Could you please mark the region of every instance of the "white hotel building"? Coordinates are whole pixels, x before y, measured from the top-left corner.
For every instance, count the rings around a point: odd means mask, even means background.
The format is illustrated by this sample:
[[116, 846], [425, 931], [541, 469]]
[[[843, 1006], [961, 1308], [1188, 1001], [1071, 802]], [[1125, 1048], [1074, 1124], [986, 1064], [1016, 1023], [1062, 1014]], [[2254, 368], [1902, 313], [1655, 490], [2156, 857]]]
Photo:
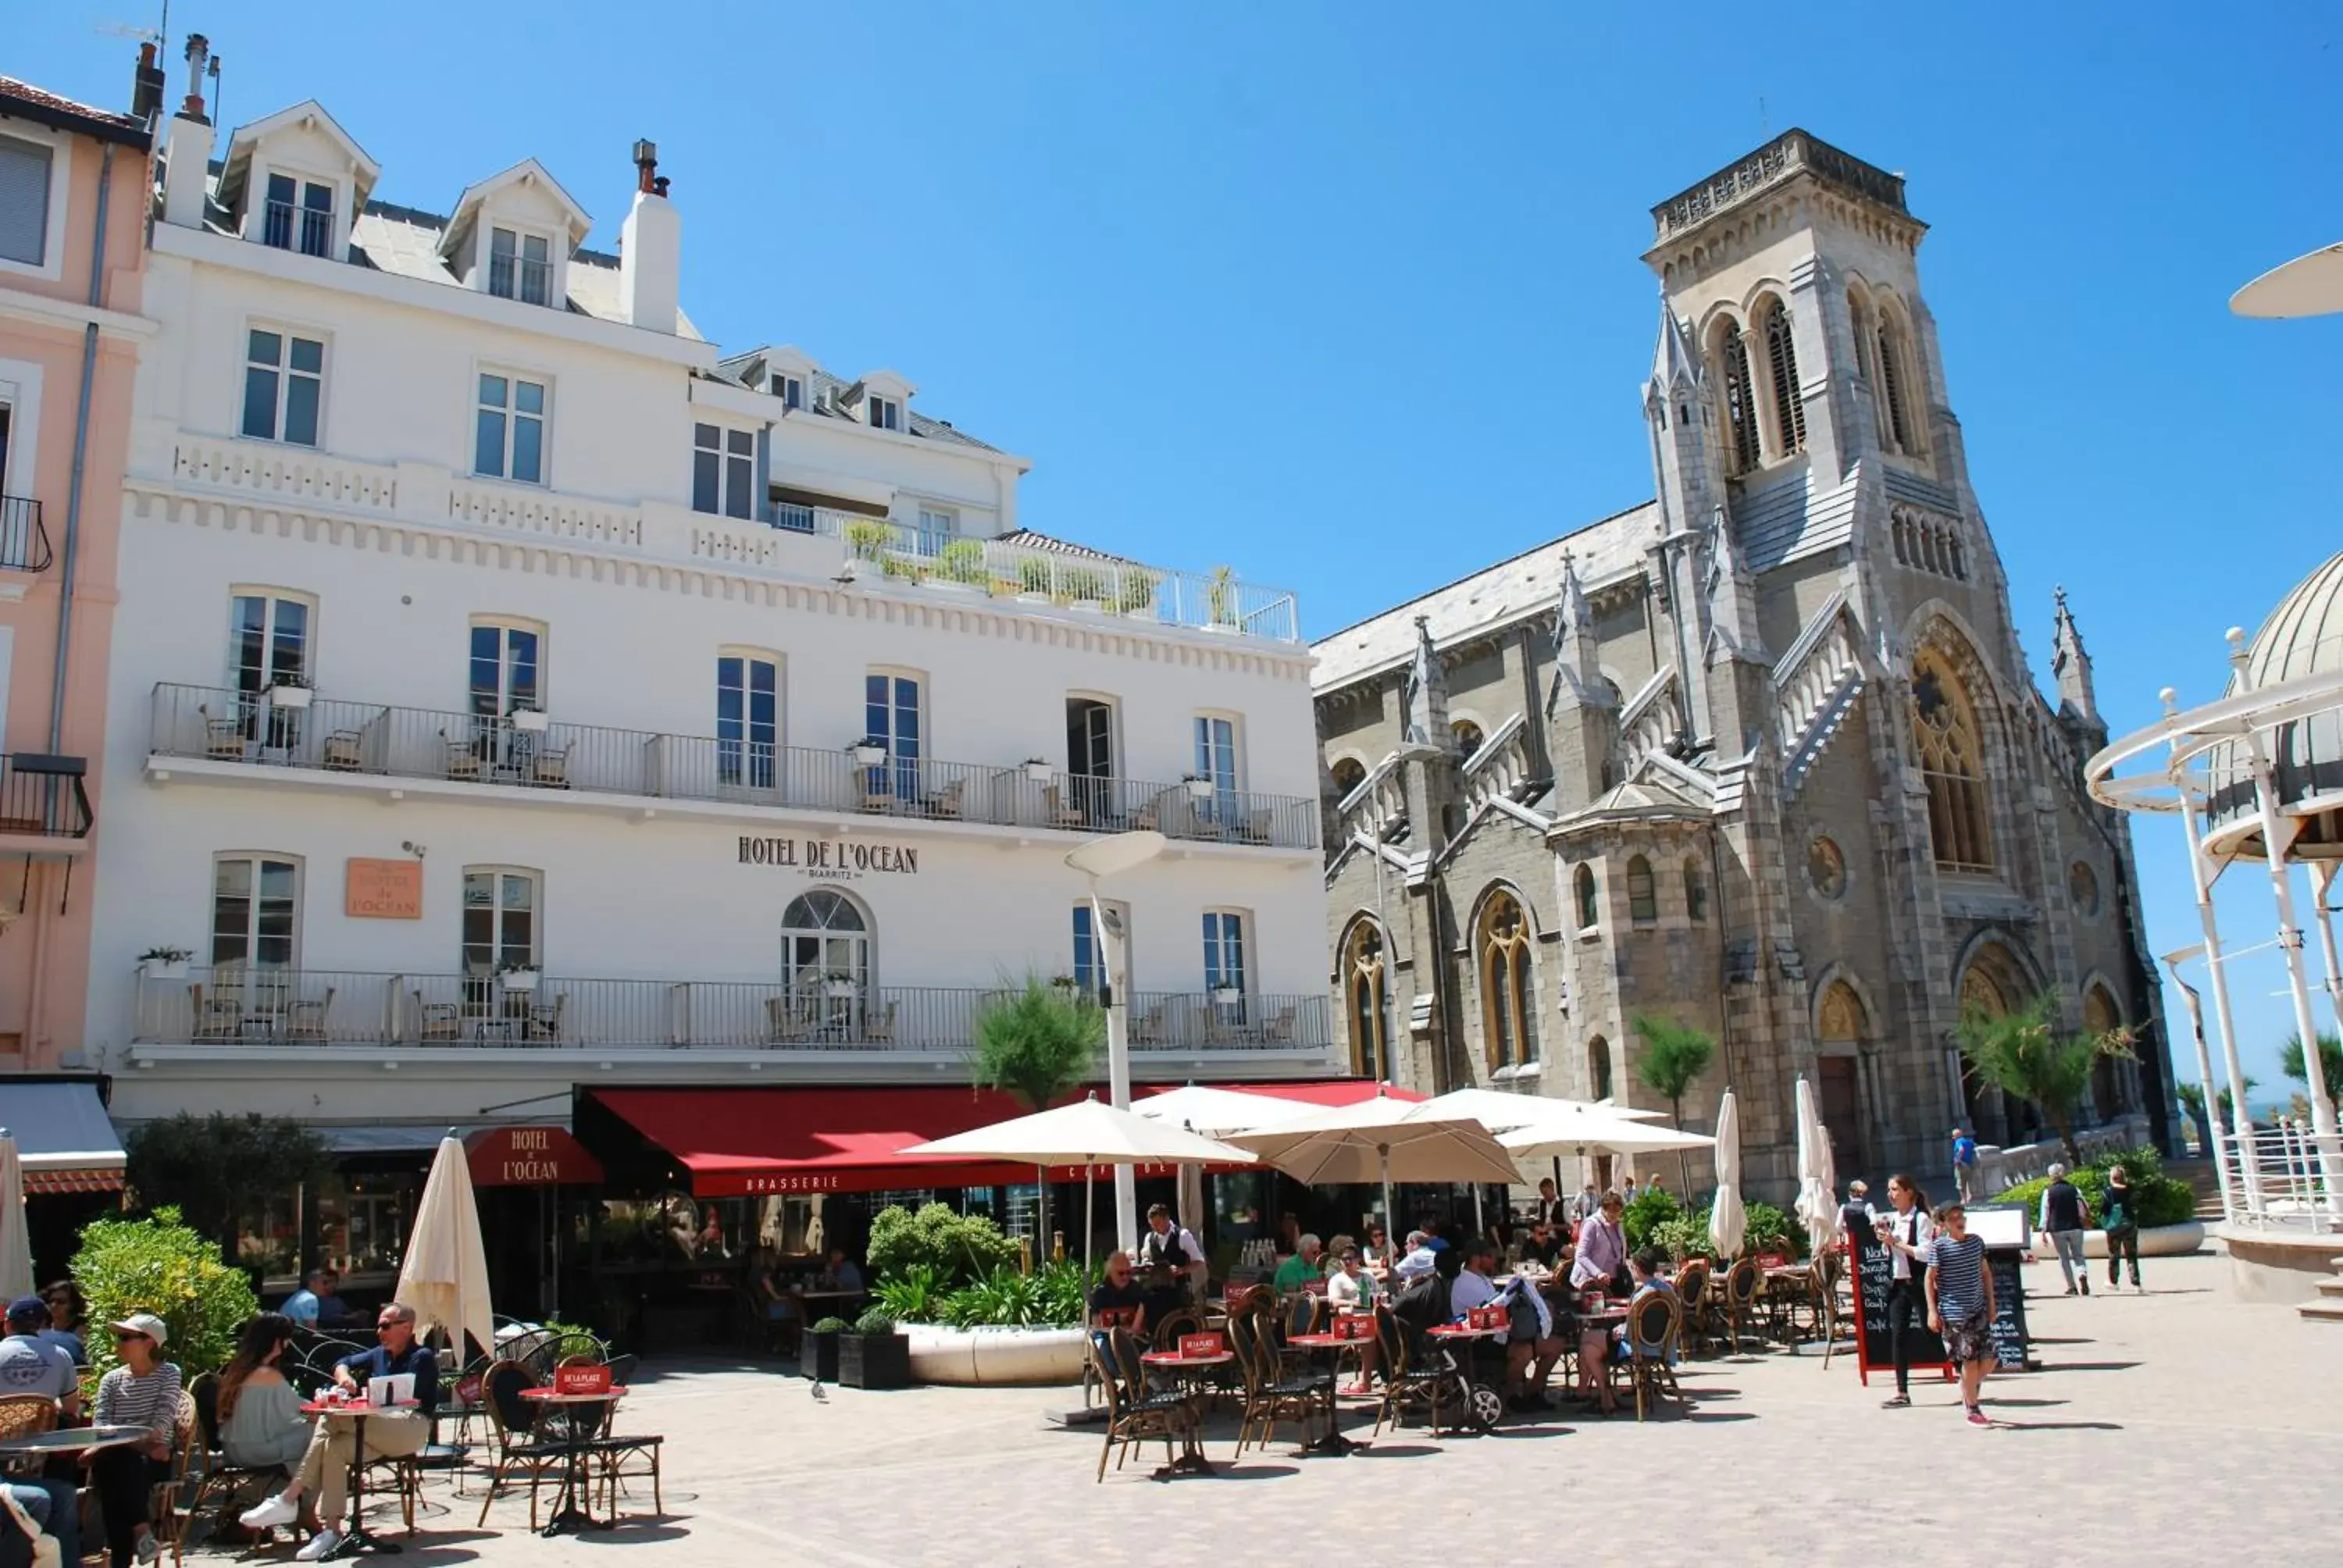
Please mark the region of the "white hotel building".
[[580, 250], [588, 213], [534, 159], [479, 179], [439, 216], [374, 200], [378, 166], [320, 105], [308, 101], [226, 135], [186, 116], [169, 123], [128, 476], [107, 747], [117, 786], [98, 865], [89, 1035], [126, 1122], [189, 1109], [295, 1114], [356, 1149], [498, 1121], [563, 1120], [575, 1091], [922, 1084], [960, 1091], [976, 1007], [1008, 977], [1093, 976], [1085, 882], [1062, 861], [1087, 837], [1154, 827], [1170, 849], [1107, 889], [1128, 911], [1135, 1072], [1140, 1079], [1313, 1077], [1331, 1071], [1310, 659], [1291, 597], [1233, 578], [1144, 567], [1020, 528], [1019, 458], [920, 411], [914, 385], [887, 369], [839, 377], [790, 347], [723, 356], [678, 308], [680, 220], [645, 144], [618, 258]]

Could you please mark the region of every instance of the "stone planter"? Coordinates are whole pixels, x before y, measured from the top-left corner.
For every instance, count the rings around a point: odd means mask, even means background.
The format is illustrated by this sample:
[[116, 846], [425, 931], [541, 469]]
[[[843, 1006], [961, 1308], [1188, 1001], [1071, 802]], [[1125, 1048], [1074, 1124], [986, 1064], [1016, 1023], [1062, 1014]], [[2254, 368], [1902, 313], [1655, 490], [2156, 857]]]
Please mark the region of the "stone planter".
[[838, 1382], [841, 1331], [809, 1329], [804, 1332], [799, 1368], [816, 1381]]
[[[2142, 1258], [2187, 1255], [2199, 1251], [2205, 1243], [2207, 1232], [2202, 1223], [2192, 1221], [2177, 1224], [2143, 1228], [2138, 1234], [2138, 1252]], [[2092, 1230], [2086, 1233], [2085, 1250], [2087, 1257], [2103, 1259], [2108, 1254], [2105, 1231]]]
[[900, 1332], [880, 1334], [842, 1333], [838, 1334], [838, 1382], [843, 1386], [872, 1390], [890, 1390], [909, 1387], [911, 1380], [908, 1341]]
[[524, 709], [515, 710], [510, 716], [510, 721], [516, 730], [526, 733], [541, 734], [547, 731], [549, 722], [549, 715], [539, 709]]
[[303, 686], [273, 686], [268, 692], [269, 702], [273, 708], [292, 710], [301, 710], [310, 707], [313, 697], [312, 690]]
[[147, 979], [159, 981], [183, 980], [187, 978], [189, 968], [188, 960], [160, 960], [149, 959], [141, 961], [141, 972]]
[[905, 1325], [910, 1369], [921, 1382], [965, 1386], [989, 1386], [1071, 1383], [1080, 1380], [1085, 1350], [1084, 1333], [1078, 1329], [983, 1327], [963, 1330], [937, 1325]]

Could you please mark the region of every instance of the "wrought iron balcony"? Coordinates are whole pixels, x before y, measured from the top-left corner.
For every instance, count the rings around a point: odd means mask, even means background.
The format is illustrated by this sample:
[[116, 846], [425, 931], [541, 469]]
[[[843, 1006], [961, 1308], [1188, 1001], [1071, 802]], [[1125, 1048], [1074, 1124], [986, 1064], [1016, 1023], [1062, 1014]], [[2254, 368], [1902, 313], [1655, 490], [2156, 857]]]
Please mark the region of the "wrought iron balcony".
[[44, 527], [42, 503], [35, 498], [0, 496], [0, 569], [36, 572], [45, 571], [53, 564], [51, 547]]
[[[959, 1055], [972, 1048], [978, 1013], [1004, 992], [996, 988], [875, 986], [855, 981], [770, 982], [586, 979], [544, 974], [520, 988], [508, 977], [477, 974], [403, 974], [238, 966], [190, 967], [184, 974], [143, 971], [136, 980], [135, 1040], [146, 1044], [374, 1048], [707, 1050], [815, 1053], [833, 1051]], [[1329, 1041], [1326, 996], [1147, 992], [1132, 996], [1131, 1048], [1140, 1052], [1322, 1050]]]
[[305, 690], [272, 700], [265, 694], [162, 683], [152, 694], [150, 754], [347, 775], [434, 779], [529, 791], [576, 791], [809, 809], [911, 820], [970, 822], [1092, 834], [1151, 829], [1181, 840], [1302, 849], [1317, 845], [1318, 804], [1310, 799], [1219, 790], [1202, 779], [1167, 783], [1067, 773], [1042, 766], [965, 763], [809, 749], [565, 723], [535, 714], [499, 718], [330, 699]]
[[94, 824], [93, 810], [85, 787], [85, 759], [76, 757], [18, 752], [0, 759], [0, 834], [75, 839], [86, 839]]

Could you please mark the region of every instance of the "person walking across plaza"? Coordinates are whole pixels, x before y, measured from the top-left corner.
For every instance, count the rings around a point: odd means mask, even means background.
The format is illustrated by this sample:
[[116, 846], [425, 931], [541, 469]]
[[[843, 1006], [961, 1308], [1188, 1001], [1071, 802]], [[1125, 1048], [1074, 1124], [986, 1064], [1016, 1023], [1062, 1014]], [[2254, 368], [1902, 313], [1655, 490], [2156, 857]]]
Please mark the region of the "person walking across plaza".
[[1890, 1179], [1888, 1191], [1893, 1212], [1876, 1217], [1875, 1226], [1891, 1252], [1887, 1317], [1896, 1381], [1896, 1393], [1883, 1403], [1885, 1409], [1907, 1408], [1910, 1404], [1908, 1378], [1911, 1357], [1911, 1336], [1917, 1323], [1925, 1322], [1928, 1315], [1926, 1247], [1935, 1235], [1935, 1226], [1915, 1177], [1900, 1173]]
[[2079, 1283], [2080, 1294], [2089, 1295], [2089, 1274], [2084, 1243], [2089, 1222], [2089, 1205], [2078, 1188], [2067, 1178], [2067, 1168], [2061, 1162], [2049, 1166], [2050, 1182], [2043, 1193], [2036, 1227], [2050, 1237], [2065, 1280], [2065, 1295], [2075, 1296]]
[[1957, 1365], [1967, 1423], [1980, 1428], [1993, 1424], [1980, 1409], [1981, 1386], [1995, 1353], [1990, 1332], [1996, 1301], [1984, 1241], [1966, 1231], [1965, 1208], [1957, 1201], [1939, 1207], [1935, 1216], [1938, 1230], [1926, 1248], [1929, 1327], [1942, 1338], [1948, 1359]]
[[2142, 1289], [2139, 1268], [2137, 1191], [2129, 1183], [2125, 1167], [2117, 1164], [2108, 1170], [2101, 1219], [2107, 1243], [2108, 1284], [2111, 1291], [2119, 1287], [2119, 1264], [2127, 1259], [2132, 1288], [2137, 1292]]
[[1953, 1129], [1952, 1161], [1952, 1172], [1958, 1201], [1965, 1202], [1975, 1200], [1978, 1154], [1977, 1141], [1960, 1127]]

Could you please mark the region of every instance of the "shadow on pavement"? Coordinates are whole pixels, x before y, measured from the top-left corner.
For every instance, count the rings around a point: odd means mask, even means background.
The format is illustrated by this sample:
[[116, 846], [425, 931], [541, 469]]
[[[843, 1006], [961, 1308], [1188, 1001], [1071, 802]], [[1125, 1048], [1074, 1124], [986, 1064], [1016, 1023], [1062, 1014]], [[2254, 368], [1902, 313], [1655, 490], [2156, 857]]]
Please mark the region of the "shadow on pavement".
[[2119, 1432], [2127, 1429], [2118, 1422], [2091, 1421], [2067, 1422], [2008, 1422], [1995, 1420], [1991, 1424], [1997, 1429], [2015, 1431], [2056, 1431], [2082, 1430]]

